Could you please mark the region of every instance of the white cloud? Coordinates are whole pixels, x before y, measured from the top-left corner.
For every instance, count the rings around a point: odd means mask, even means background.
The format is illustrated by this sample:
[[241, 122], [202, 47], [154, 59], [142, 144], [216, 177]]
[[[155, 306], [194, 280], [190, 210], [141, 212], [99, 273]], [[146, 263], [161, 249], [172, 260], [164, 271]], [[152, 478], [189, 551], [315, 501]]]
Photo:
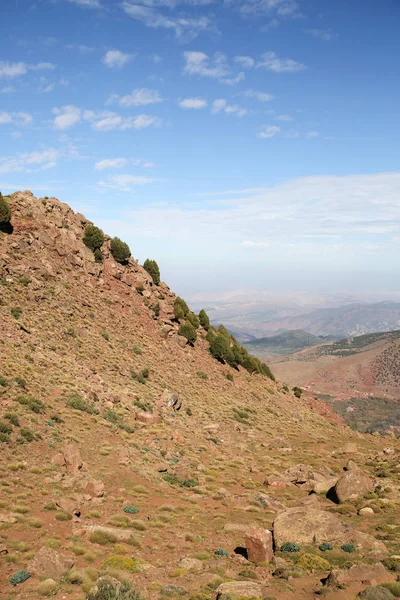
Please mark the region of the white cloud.
[[190, 75], [196, 75], [218, 79], [228, 76], [230, 72], [225, 55], [219, 52], [215, 53], [212, 61], [207, 54], [197, 51], [186, 51], [184, 54], [185, 62], [184, 73]]
[[150, 178], [142, 176], [137, 176], [126, 174], [122, 174], [120, 175], [116, 175], [110, 176], [107, 180], [99, 181], [97, 185], [101, 189], [112, 189], [125, 192], [131, 192], [135, 186], [139, 186], [148, 184], [153, 182], [155, 180]]
[[300, 16], [298, 11], [299, 7], [297, 0], [244, 0], [243, 4], [240, 5], [240, 12], [245, 15], [273, 15], [276, 22], [279, 23], [279, 19], [290, 17], [292, 18]]
[[67, 105], [60, 108], [53, 108], [53, 112], [56, 116], [54, 120], [54, 125], [56, 129], [63, 130], [67, 129], [79, 123], [81, 119], [81, 109], [75, 106], [71, 105]]
[[284, 114], [282, 114], [275, 117], [275, 118], [277, 121], [288, 122], [295, 120], [290, 115]]
[[208, 18], [203, 16], [195, 18], [182, 15], [176, 16], [168, 16], [164, 14], [159, 10], [154, 7], [152, 0], [148, 0], [148, 2], [143, 2], [149, 6], [144, 6], [127, 2], [122, 2], [122, 8], [127, 15], [143, 23], [148, 27], [155, 28], [161, 28], [173, 30], [177, 38], [179, 38], [184, 41], [188, 41], [192, 40], [198, 36], [200, 32], [216, 28]]
[[202, 98], [196, 97], [198, 98], [186, 98], [180, 101], [179, 106], [180, 104], [181, 108], [188, 109], [199, 109], [203, 108], [207, 106], [207, 101]]
[[319, 136], [319, 132], [317, 131], [312, 131], [308, 132], [306, 137], [309, 138], [315, 138]]
[[107, 105], [118, 102], [120, 106], [128, 107], [135, 106], [141, 106], [153, 104], [163, 102], [163, 98], [159, 95], [161, 94], [156, 90], [152, 90], [147, 88], [140, 88], [132, 90], [131, 94], [125, 95], [121, 97], [117, 94], [113, 94], [106, 102]]
[[285, 132], [285, 137], [292, 139], [294, 139], [300, 137], [300, 133], [297, 131], [293, 129], [292, 129]]
[[269, 247], [271, 246], [271, 242], [265, 241], [261, 241], [257, 242], [249, 240], [242, 242], [241, 245], [247, 247]]
[[125, 166], [128, 162], [128, 160], [124, 158], [117, 158], [113, 159], [104, 159], [95, 163], [95, 169], [98, 170], [104, 170], [108, 169], [121, 168]]
[[161, 120], [156, 117], [144, 114], [141, 114], [134, 117], [123, 117], [115, 112], [107, 111], [98, 111], [86, 110], [83, 114], [83, 119], [92, 123], [92, 128], [99, 131], [109, 131], [117, 129], [121, 130], [134, 129], [142, 129], [152, 125], [157, 126], [161, 126]]
[[236, 56], [233, 60], [243, 68], [250, 68], [254, 67], [255, 63], [255, 61], [252, 57], [246, 56]]
[[329, 41], [333, 40], [336, 36], [331, 30], [309, 29], [305, 29], [304, 32], [314, 37], [315, 38], [320, 39], [324, 41]]
[[122, 52], [118, 50], [112, 49], [114, 50], [110, 50], [103, 56], [102, 61], [107, 67], [111, 68], [120, 69], [128, 63], [134, 56], [134, 55]]
[[32, 121], [32, 115], [28, 113], [22, 112], [15, 112], [11, 113], [7, 112], [0, 112], [0, 124], [11, 124], [20, 126], [30, 124]]
[[67, 0], [71, 3], [84, 8], [101, 8], [101, 4], [100, 4], [99, 0]]
[[93, 52], [95, 49], [94, 47], [88, 46], [84, 44], [68, 44], [64, 47], [70, 50], [74, 50], [75, 49], [79, 51], [80, 53], [85, 54]]
[[248, 110], [238, 105], [229, 105], [226, 99], [216, 99], [213, 103], [212, 108], [212, 112], [215, 114], [221, 111], [225, 112], [227, 114], [234, 114], [239, 117], [246, 115]]
[[244, 92], [244, 96], [257, 99], [260, 102], [267, 102], [272, 100], [276, 97], [272, 95], [267, 93], [259, 92], [249, 89]]
[[13, 157], [4, 157], [0, 158], [0, 172], [3, 173], [16, 172], [20, 171], [29, 172], [48, 169], [54, 167], [59, 156], [59, 152], [55, 148], [51, 148], [44, 151], [39, 151], [28, 153], [23, 153]]
[[261, 60], [257, 62], [256, 67], [259, 68], [265, 68], [270, 71], [277, 73], [288, 72], [296, 72], [305, 70], [307, 67], [303, 64], [291, 59], [283, 59], [279, 58], [275, 52], [267, 52], [261, 55]]
[[229, 85], [235, 85], [239, 83], [245, 79], [245, 73], [243, 72], [239, 72], [238, 74], [232, 77], [224, 78], [220, 79], [220, 82]]
[[270, 126], [264, 126], [258, 134], [258, 137], [263, 138], [271, 138], [278, 134], [281, 130], [280, 127], [274, 126], [268, 125]]
[[16, 89], [11, 86], [5, 86], [4, 88], [0, 89], [0, 93], [6, 94], [8, 93], [12, 93], [16, 91]]
[[30, 71], [48, 70], [52, 70], [56, 67], [51, 63], [44, 62], [36, 64], [28, 64], [24, 62], [12, 63], [10, 62], [0, 61], [0, 77], [7, 77], [12, 78], [27, 74], [29, 70]]

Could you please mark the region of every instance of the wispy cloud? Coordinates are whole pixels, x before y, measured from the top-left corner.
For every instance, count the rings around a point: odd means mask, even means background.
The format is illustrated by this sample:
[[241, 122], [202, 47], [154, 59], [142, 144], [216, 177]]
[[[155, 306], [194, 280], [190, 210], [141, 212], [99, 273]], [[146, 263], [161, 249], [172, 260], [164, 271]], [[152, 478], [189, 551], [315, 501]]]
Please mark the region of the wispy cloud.
[[243, 95], [249, 98], [254, 98], [260, 102], [268, 102], [276, 98], [272, 95], [267, 93], [256, 91], [249, 89], [244, 92], [243, 91]]
[[99, 0], [68, 0], [69, 3], [85, 8], [101, 8], [101, 4]]
[[196, 51], [185, 51], [184, 56], [185, 60], [184, 73], [190, 75], [198, 75], [204, 77], [208, 77], [217, 79], [225, 77], [230, 74], [230, 71], [227, 62], [226, 56], [219, 52], [215, 53], [211, 60], [208, 55], [202, 52]]
[[117, 102], [121, 106], [125, 107], [149, 105], [158, 103], [163, 102], [163, 99], [158, 91], [146, 88], [138, 88], [133, 90], [130, 94], [122, 96], [114, 94], [107, 99], [106, 106]]
[[195, 98], [191, 97], [193, 98], [186, 98], [180, 101], [179, 104], [181, 108], [188, 109], [201, 109], [206, 107], [208, 102], [204, 99], [199, 97]]
[[114, 130], [143, 129], [152, 125], [156, 126], [160, 126], [162, 122], [158, 117], [142, 114], [134, 116], [124, 117], [112, 111], [102, 111], [84, 110], [71, 104], [60, 108], [53, 108], [53, 112], [56, 116], [53, 123], [55, 128], [61, 130], [66, 130], [84, 121], [90, 122], [93, 129], [99, 131], [105, 132]]
[[247, 68], [248, 69], [254, 67], [255, 63], [255, 61], [252, 57], [246, 56], [236, 56], [233, 60], [243, 68]]
[[127, 165], [129, 161], [125, 158], [115, 158], [113, 159], [104, 159], [95, 163], [95, 170], [101, 170], [99, 171], [111, 169], [121, 168]]
[[31, 124], [32, 120], [32, 116], [30, 113], [22, 112], [0, 112], [0, 125], [5, 124], [11, 124], [19, 126]]
[[21, 76], [26, 74], [30, 71], [51, 70], [55, 69], [55, 65], [51, 63], [47, 62], [43, 62], [35, 64], [28, 64], [24, 62], [12, 62], [0, 61], [0, 78], [5, 77], [12, 78]]
[[263, 127], [258, 134], [258, 137], [263, 138], [271, 138], [275, 136], [281, 131], [280, 127], [276, 126], [269, 125]]
[[118, 50], [114, 49], [106, 52], [102, 59], [103, 64], [110, 68], [115, 69], [120, 69], [126, 65], [130, 61], [134, 58], [135, 55], [122, 52]]
[[153, 6], [152, 0], [149, 0], [148, 5], [145, 6], [128, 2], [123, 2], [122, 7], [125, 13], [129, 16], [143, 23], [148, 27], [155, 28], [161, 28], [174, 31], [176, 37], [182, 41], [190, 41], [194, 39], [203, 31], [216, 29], [214, 24], [206, 16], [194, 17], [183, 15], [166, 15], [158, 9]]
[[338, 36], [330, 30], [324, 30], [313, 28], [309, 29], [305, 29], [304, 32], [314, 37], [314, 38], [322, 40], [327, 42], [332, 40], [336, 38]]
[[6, 173], [23, 171], [30, 172], [41, 170], [45, 170], [54, 167], [59, 156], [59, 151], [51, 147], [50, 149], [28, 153], [23, 153], [13, 157], [4, 157], [0, 158], [0, 173]]
[[138, 186], [142, 186], [151, 183], [156, 180], [146, 177], [127, 174], [121, 174], [117, 175], [110, 176], [105, 180], [99, 181], [97, 184], [98, 188], [103, 189], [111, 189], [120, 191], [125, 192], [129, 192], [133, 191], [134, 187]]
[[233, 114], [239, 117], [246, 115], [248, 110], [238, 105], [229, 105], [226, 99], [215, 99], [212, 105], [212, 112], [215, 114], [220, 112], [224, 112], [227, 114]]
[[279, 58], [275, 52], [270, 51], [265, 53], [261, 55], [261, 59], [256, 64], [256, 68], [264, 68], [275, 73], [292, 72], [304, 71], [307, 67], [303, 64], [296, 61], [292, 59], [287, 58], [283, 59]]
[[66, 105], [59, 108], [53, 108], [53, 112], [56, 116], [53, 123], [55, 128], [59, 130], [65, 130], [70, 128], [74, 126], [80, 122], [81, 118], [81, 109], [75, 106], [71, 105]]

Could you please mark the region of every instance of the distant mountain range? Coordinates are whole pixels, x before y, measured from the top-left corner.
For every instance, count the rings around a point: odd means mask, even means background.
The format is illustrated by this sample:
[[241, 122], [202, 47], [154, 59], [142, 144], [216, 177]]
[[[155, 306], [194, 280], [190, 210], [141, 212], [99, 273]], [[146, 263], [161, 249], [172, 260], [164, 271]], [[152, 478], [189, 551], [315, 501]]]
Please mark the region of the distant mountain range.
[[343, 337], [356, 336], [369, 333], [389, 331], [400, 328], [400, 303], [387, 301], [377, 303], [367, 304], [361, 303], [348, 305], [336, 308], [325, 308], [315, 310], [306, 314], [290, 317], [285, 317], [272, 320], [267, 324], [271, 330], [288, 329], [286, 330], [301, 329], [317, 336], [331, 335]]
[[244, 344], [252, 355], [262, 358], [266, 358], [276, 356], [281, 356], [293, 353], [303, 349], [330, 342], [335, 340], [334, 336], [317, 336], [302, 330], [288, 330], [275, 335], [261, 338], [250, 341], [246, 341]]

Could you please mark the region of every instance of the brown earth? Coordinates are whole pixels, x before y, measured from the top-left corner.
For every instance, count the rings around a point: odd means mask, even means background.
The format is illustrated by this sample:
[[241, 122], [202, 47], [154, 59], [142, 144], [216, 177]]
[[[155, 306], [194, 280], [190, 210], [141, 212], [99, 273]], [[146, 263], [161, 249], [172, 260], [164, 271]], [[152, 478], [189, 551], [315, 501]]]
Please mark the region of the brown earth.
[[[213, 600], [221, 583], [248, 581], [258, 583], [263, 595], [280, 599], [313, 600], [321, 591], [328, 600], [349, 600], [369, 584], [352, 580], [344, 590], [320, 582], [330, 574], [325, 564], [291, 574], [304, 552], [329, 560], [332, 569], [377, 561], [372, 540], [379, 540], [380, 555], [399, 554], [400, 443], [397, 439], [357, 434], [349, 429], [328, 407], [306, 392], [299, 400], [278, 382], [218, 363], [210, 356], [204, 330], [200, 328], [194, 348], [186, 345], [173, 318], [174, 295], [164, 283], [157, 286], [133, 258], [123, 267], [110, 256], [108, 237], [101, 250], [105, 261], [99, 265], [82, 240], [86, 219], [55, 199], [37, 199], [27, 191], [7, 198], [12, 211], [13, 234], [0, 233], [0, 421], [3, 434], [0, 455], [0, 599], [41, 598], [48, 592], [57, 598], [84, 599], [96, 580], [105, 575], [128, 581], [150, 600], [181, 596], [193, 600]], [[269, 563], [252, 563], [245, 558], [246, 535], [255, 529], [272, 530], [276, 517], [290, 508], [305, 507], [337, 515], [338, 530], [354, 531], [354, 553], [348, 554], [337, 545], [329, 552], [321, 552], [315, 544], [292, 554], [275, 547], [275, 558]], [[347, 442], [358, 445], [352, 457], [373, 482], [374, 493], [339, 506], [322, 494], [309, 494], [317, 482], [342, 473], [348, 459], [342, 450]], [[33, 568], [30, 579], [13, 587], [8, 580], [17, 570]], [[374, 514], [362, 518], [357, 511], [368, 505]], [[147, 368], [150, 376], [141, 383], [135, 375]], [[269, 487], [263, 482], [285, 481], [285, 486]], [[52, 548], [58, 556], [48, 553], [41, 548]], [[159, 302], [159, 317], [152, 307]], [[387, 570], [387, 582], [394, 576]]]

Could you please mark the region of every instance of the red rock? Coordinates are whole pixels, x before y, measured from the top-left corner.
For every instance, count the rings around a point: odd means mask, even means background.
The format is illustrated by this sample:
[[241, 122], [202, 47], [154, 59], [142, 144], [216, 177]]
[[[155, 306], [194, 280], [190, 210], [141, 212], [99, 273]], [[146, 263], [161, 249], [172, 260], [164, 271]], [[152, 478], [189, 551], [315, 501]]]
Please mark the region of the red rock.
[[273, 557], [273, 542], [272, 531], [255, 527], [248, 530], [245, 543], [249, 560], [256, 563], [270, 562]]
[[287, 483], [285, 480], [277, 478], [267, 478], [264, 483], [267, 487], [270, 487], [278, 489], [283, 489], [286, 487]]
[[85, 489], [85, 493], [91, 496], [92, 497], [102, 497], [104, 494], [104, 483], [100, 481], [93, 480], [88, 482]]

